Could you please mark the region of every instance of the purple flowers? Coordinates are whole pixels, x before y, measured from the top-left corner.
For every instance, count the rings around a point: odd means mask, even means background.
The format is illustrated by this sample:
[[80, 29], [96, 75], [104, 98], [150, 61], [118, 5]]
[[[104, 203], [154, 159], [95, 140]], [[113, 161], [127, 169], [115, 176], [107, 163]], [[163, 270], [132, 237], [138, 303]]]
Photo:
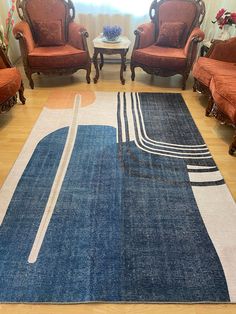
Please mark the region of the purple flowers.
[[107, 40], [111, 41], [115, 41], [120, 36], [121, 32], [121, 27], [117, 26], [104, 26], [103, 31], [103, 35]]

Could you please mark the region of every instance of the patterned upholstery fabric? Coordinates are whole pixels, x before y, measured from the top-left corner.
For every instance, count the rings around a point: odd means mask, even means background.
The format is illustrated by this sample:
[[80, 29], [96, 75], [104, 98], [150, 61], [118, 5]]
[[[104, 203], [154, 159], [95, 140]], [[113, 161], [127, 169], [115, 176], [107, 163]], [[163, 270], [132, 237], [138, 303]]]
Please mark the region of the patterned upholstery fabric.
[[[222, 75], [217, 75], [212, 78], [210, 85], [210, 89], [214, 100], [217, 104], [217, 105], [223, 113], [227, 115], [234, 124], [236, 124], [236, 80], [235, 76], [231, 76], [231, 77]], [[236, 70], [235, 73], [236, 75]]]
[[216, 47], [212, 50], [210, 58], [222, 61], [224, 61], [232, 63], [236, 63], [236, 52], [235, 54], [236, 48], [236, 37], [233, 37], [231, 38], [225, 42], [225, 41], [217, 43], [217, 47]]
[[205, 6], [203, 1], [193, 0], [167, 0], [157, 1], [153, 0], [150, 7], [149, 13], [151, 22], [138, 26], [135, 32], [136, 38], [134, 48], [132, 53], [130, 66], [131, 70], [131, 79], [135, 80], [135, 68], [140, 67], [147, 73], [165, 77], [178, 74], [182, 76], [182, 89], [186, 89], [186, 82], [197, 54], [197, 46], [204, 38], [204, 33], [199, 29], [205, 14]]
[[74, 22], [75, 10], [72, 2], [65, 0], [17, 0], [18, 13], [22, 10], [23, 14], [20, 14], [21, 21], [14, 26], [13, 31], [15, 36], [20, 42], [20, 46], [25, 72], [31, 88], [34, 89], [34, 83], [32, 78], [32, 74], [39, 72], [49, 75], [53, 74], [57, 75], [72, 74], [81, 69], [86, 69], [86, 81], [90, 84], [91, 61], [86, 41], [88, 36], [86, 29], [82, 26]]
[[87, 53], [84, 51], [75, 48], [69, 45], [64, 46], [46, 47], [38, 47], [33, 50], [28, 57], [30, 67], [43, 68], [59, 68], [63, 67], [64, 68], [73, 66], [82, 65], [87, 62]]
[[171, 1], [167, 1], [163, 3], [160, 7], [158, 16], [159, 20], [159, 25], [158, 29], [160, 30], [163, 23], [176, 22], [181, 22], [185, 24], [185, 28], [180, 41], [180, 47], [183, 47], [185, 45], [187, 40], [194, 21], [196, 16], [197, 12], [196, 6], [192, 2], [186, 1], [173, 0]]
[[133, 57], [137, 62], [153, 67], [157, 64], [161, 67], [165, 68], [176, 69], [182, 68], [186, 64], [187, 58], [186, 60], [186, 55], [184, 55], [184, 50], [182, 49], [163, 47], [155, 46], [157, 45], [153, 45], [145, 48], [139, 49], [138, 49], [133, 52]]
[[21, 76], [19, 71], [15, 68], [3, 68], [5, 69], [0, 69], [0, 104], [7, 100], [16, 94], [20, 87], [21, 83]]
[[37, 42], [39, 46], [59, 46], [65, 44], [64, 35], [62, 31], [62, 22], [61, 20], [57, 20], [55, 21], [35, 21], [34, 23], [35, 31], [36, 29]]
[[165, 22], [161, 25], [159, 34], [156, 45], [168, 47], [172, 47], [176, 48], [180, 47], [180, 45], [183, 33], [186, 27], [186, 24], [182, 22]]
[[202, 83], [209, 88], [211, 80], [213, 76], [224, 75], [225, 77], [228, 76], [233, 76], [235, 72], [236, 75], [236, 64], [234, 64], [227, 62], [217, 60], [209, 58], [204, 57], [200, 57], [193, 67], [193, 76]]
[[[46, 23], [46, 22], [55, 21], [61, 21], [62, 33], [62, 34], [66, 34], [65, 24], [66, 16], [68, 13], [64, 4], [63, 1], [57, 0], [50, 0], [52, 1], [44, 0], [35, 0], [33, 1], [27, 1], [26, 4], [26, 10], [29, 17], [31, 21], [33, 29], [32, 28], [33, 37], [34, 35], [34, 39], [37, 43], [37, 27], [35, 23], [40, 21]], [[67, 39], [63, 38], [63, 41]], [[67, 33], [66, 35], [67, 38]]]

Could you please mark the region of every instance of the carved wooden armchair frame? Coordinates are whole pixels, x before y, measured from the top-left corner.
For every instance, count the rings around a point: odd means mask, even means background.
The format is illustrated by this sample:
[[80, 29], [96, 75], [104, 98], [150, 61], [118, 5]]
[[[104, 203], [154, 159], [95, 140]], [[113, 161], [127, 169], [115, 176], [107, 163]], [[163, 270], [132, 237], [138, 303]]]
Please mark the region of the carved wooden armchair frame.
[[[87, 83], [90, 83], [91, 63], [89, 52], [87, 44], [88, 33], [84, 27], [77, 24], [75, 30], [81, 38], [82, 45], [82, 49], [87, 52], [88, 58], [88, 62], [82, 65], [75, 66], [66, 68], [61, 67], [59, 68], [47, 69], [43, 69], [35, 67], [31, 67], [28, 62], [27, 39], [28, 35], [33, 37], [33, 40], [35, 37], [34, 28], [31, 20], [28, 14], [26, 9], [26, 5], [29, 0], [17, 0], [16, 5], [18, 14], [21, 20], [22, 26], [22, 31], [18, 30], [14, 32], [14, 28], [13, 30], [15, 37], [19, 41], [25, 72], [30, 84], [31, 88], [34, 89], [34, 83], [32, 79], [32, 73], [42, 73], [48, 75], [64, 75], [76, 73], [75, 72], [80, 69], [86, 69], [86, 77]], [[67, 17], [65, 19], [65, 40], [68, 41], [68, 33], [69, 23], [74, 22], [75, 14], [75, 9], [73, 4], [71, 0], [60, 0], [63, 2], [68, 13]]]
[[[138, 62], [131, 57], [131, 62], [130, 66], [131, 70], [131, 78], [133, 82], [135, 78], [135, 68], [138, 67], [142, 68], [145, 72], [165, 77], [172, 76], [176, 74], [179, 74], [183, 76], [182, 87], [183, 91], [186, 87], [186, 83], [194, 61], [196, 57], [197, 48], [197, 44], [204, 39], [204, 34], [199, 28], [199, 32], [197, 29], [202, 23], [205, 16], [205, 5], [203, 0], [177, 0], [182, 1], [194, 3], [196, 5], [197, 13], [188, 34], [186, 44], [184, 48], [187, 52], [187, 56], [186, 57], [187, 61], [186, 66], [178, 70], [174, 69], [170, 69], [158, 67], [151, 67], [142, 63]], [[149, 10], [150, 22], [139, 26], [134, 32], [135, 36], [135, 42], [133, 52], [137, 49], [144, 48], [154, 44], [157, 40], [158, 32], [158, 27], [159, 19], [158, 12], [160, 7], [163, 3], [171, 0], [154, 0], [151, 5]], [[149, 31], [154, 33], [151, 37], [151, 41], [147, 39]]]

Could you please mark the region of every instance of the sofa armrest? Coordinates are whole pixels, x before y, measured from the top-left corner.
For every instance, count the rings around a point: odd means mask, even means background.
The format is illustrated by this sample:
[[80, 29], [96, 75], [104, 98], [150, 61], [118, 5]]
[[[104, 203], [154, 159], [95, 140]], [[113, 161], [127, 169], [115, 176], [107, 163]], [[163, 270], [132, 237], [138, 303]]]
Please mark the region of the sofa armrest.
[[0, 45], [0, 69], [9, 68], [11, 67], [11, 65], [10, 61], [8, 57]]
[[136, 37], [135, 42], [134, 49], [138, 49], [147, 47], [151, 45], [155, 42], [155, 25], [153, 22], [149, 22], [138, 26], [134, 33]]
[[212, 45], [209, 50], [206, 56], [207, 57], [221, 61], [236, 63], [236, 52], [235, 54], [236, 48], [236, 36], [225, 41], [217, 40], [213, 41]]
[[78, 24], [74, 22], [70, 22], [69, 25], [69, 29], [68, 42], [74, 47], [83, 50], [88, 51], [87, 43], [88, 33], [84, 26]]
[[196, 27], [197, 28], [194, 28], [188, 39], [184, 48], [184, 53], [186, 56], [190, 54], [191, 54], [191, 50], [193, 50], [194, 45], [198, 45], [196, 44], [200, 42], [205, 38], [205, 34], [204, 33], [200, 28]]
[[24, 21], [21, 21], [15, 25], [13, 29], [13, 33], [16, 39], [21, 40], [23, 40], [24, 45], [26, 48], [26, 52], [29, 53], [34, 49], [35, 45], [35, 43], [28, 23]]

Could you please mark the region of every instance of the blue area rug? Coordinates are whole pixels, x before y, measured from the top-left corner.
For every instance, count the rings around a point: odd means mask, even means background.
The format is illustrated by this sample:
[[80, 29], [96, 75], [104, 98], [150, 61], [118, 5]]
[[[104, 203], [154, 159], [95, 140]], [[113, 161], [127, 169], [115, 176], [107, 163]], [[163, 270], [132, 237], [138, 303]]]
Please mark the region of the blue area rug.
[[0, 302], [25, 302], [62, 303], [99, 302], [236, 302], [235, 271], [234, 271], [236, 236], [233, 225], [236, 221], [236, 206], [215, 163], [196, 126], [180, 94], [142, 93], [97, 93], [94, 102], [87, 106], [81, 106], [81, 98], [77, 98], [72, 109], [44, 109], [32, 133], [0, 192]]

